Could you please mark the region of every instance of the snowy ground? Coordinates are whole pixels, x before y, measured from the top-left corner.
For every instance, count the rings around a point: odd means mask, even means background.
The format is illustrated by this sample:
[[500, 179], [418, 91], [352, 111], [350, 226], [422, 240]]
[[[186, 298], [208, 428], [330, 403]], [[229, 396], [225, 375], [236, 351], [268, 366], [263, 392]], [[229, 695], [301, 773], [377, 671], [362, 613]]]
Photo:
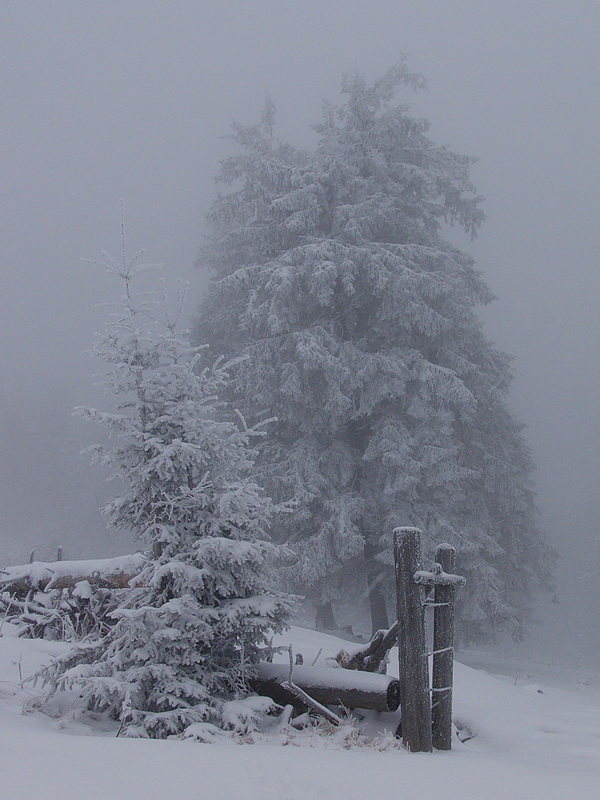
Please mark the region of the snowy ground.
[[[67, 702], [59, 719], [36, 710], [36, 690], [19, 688], [19, 681], [66, 647], [59, 643], [16, 639], [12, 626], [6, 624], [0, 639], [0, 797], [7, 800], [42, 797], [46, 800], [108, 800], [115, 797], [130, 800], [167, 800], [173, 796], [199, 800], [389, 800], [436, 797], [445, 800], [594, 800], [600, 799], [600, 675], [529, 666], [485, 663], [486, 672], [456, 663], [455, 718], [476, 734], [468, 743], [456, 742], [452, 753], [409, 754], [396, 747], [383, 752], [355, 747], [347, 749], [332, 740], [282, 736], [266, 744], [201, 744], [191, 741], [155, 741], [115, 738], [114, 731], [73, 720]], [[310, 663], [322, 647], [319, 664], [347, 643], [326, 635], [295, 627], [284, 639]], [[380, 728], [392, 727], [395, 721], [382, 714]]]

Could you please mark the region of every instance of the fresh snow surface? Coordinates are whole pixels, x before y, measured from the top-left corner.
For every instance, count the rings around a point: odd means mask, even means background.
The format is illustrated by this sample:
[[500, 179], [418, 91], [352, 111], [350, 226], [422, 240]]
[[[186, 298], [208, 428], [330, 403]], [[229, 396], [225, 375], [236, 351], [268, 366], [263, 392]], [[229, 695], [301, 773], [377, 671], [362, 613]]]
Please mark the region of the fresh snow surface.
[[[261, 736], [254, 745], [223, 741], [207, 745], [190, 740], [148, 740], [116, 738], [116, 728], [100, 720], [80, 721], [73, 712], [73, 697], [61, 697], [61, 714], [38, 703], [39, 690], [19, 682], [69, 646], [62, 643], [15, 638], [15, 627], [4, 623], [0, 640], [0, 798], [19, 800], [42, 797], [46, 800], [110, 800], [166, 800], [174, 796], [200, 800], [375, 800], [434, 798], [449, 800], [593, 800], [600, 798], [600, 674], [578, 681], [576, 672], [537, 671], [530, 665], [528, 675], [493, 675], [456, 663], [454, 718], [475, 736], [467, 742], [456, 742], [451, 753], [410, 754], [394, 746], [370, 747], [348, 746], [343, 737], [278, 733], [270, 739]], [[320, 652], [317, 664], [323, 667], [347, 641], [295, 627], [277, 642], [291, 645], [310, 665]], [[369, 733], [394, 728], [395, 714], [371, 715], [368, 720]], [[395, 674], [395, 650], [389, 672]]]

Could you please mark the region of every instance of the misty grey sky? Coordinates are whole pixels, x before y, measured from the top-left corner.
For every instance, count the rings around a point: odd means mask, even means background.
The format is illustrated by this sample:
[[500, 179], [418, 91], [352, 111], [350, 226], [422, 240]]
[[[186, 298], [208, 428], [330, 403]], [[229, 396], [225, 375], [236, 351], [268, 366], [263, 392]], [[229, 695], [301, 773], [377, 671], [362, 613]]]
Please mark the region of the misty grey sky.
[[[46, 397], [69, 418], [70, 405], [98, 400], [91, 373], [98, 368], [82, 351], [89, 346], [106, 313], [93, 305], [114, 298], [115, 289], [107, 277], [80, 262], [118, 248], [119, 200], [125, 199], [130, 250], [146, 247], [149, 260], [164, 262], [167, 278], [187, 277], [196, 296], [202, 279], [191, 267], [203, 234], [203, 216], [216, 192], [213, 179], [220, 158], [228, 153], [227, 131], [231, 120], [255, 121], [267, 91], [278, 105], [278, 135], [298, 145], [310, 144], [322, 97], [337, 99], [340, 74], [357, 69], [374, 79], [405, 52], [410, 68], [426, 74], [430, 91], [405, 98], [419, 114], [432, 120], [432, 139], [481, 159], [472, 172], [489, 216], [476, 243], [457, 238], [459, 245], [473, 254], [499, 300], [482, 314], [497, 346], [516, 355], [513, 402], [535, 454], [540, 509], [552, 537], [573, 547], [574, 555], [564, 563], [575, 573], [585, 567], [600, 569], [599, 446], [600, 388], [598, 298], [600, 291], [597, 233], [600, 210], [600, 67], [600, 1], [587, 0], [385, 0], [357, 1], [215, 0], [87, 0], [5, 0], [0, 5], [0, 204], [0, 372], [4, 401], [13, 411], [2, 419], [3, 507], [1, 541], [42, 537], [43, 521], [30, 522], [35, 496], [19, 511], [12, 485], [16, 460], [35, 494], [37, 485], [47, 485], [45, 460], [36, 456], [33, 432], [20, 448], [17, 434], [31, 414], [38, 418]], [[44, 512], [77, 529], [76, 503], [71, 512], [45, 507]]]

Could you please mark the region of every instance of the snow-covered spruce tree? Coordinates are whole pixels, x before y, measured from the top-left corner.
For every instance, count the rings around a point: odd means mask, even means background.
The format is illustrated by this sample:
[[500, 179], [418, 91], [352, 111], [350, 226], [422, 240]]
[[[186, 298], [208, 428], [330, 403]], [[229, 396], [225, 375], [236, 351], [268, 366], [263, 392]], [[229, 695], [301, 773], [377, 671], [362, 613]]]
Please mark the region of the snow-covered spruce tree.
[[199, 348], [192, 348], [174, 332], [178, 314], [170, 316], [164, 303], [164, 326], [154, 319], [155, 303], [135, 299], [131, 284], [142, 267], [124, 257], [121, 263], [108, 262], [107, 266], [124, 284], [124, 296], [95, 351], [110, 367], [109, 389], [120, 401], [113, 413], [83, 408], [79, 412], [109, 429], [114, 444], [95, 448], [98, 462], [108, 465], [124, 483], [125, 491], [104, 509], [112, 527], [133, 532], [147, 544], [152, 555], [129, 598], [115, 613], [118, 622], [101, 640], [83, 643], [52, 667], [45, 677], [52, 690], [76, 686], [92, 709], [106, 711], [120, 721], [123, 735], [159, 738], [187, 732], [207, 741], [220, 728], [235, 725], [241, 709], [244, 725], [265, 699], [250, 698], [244, 706], [245, 681], [273, 633], [284, 629], [290, 599], [268, 590], [266, 564], [276, 546], [267, 541], [265, 529], [275, 507], [250, 478], [254, 455], [248, 443], [259, 431], [225, 419], [224, 408], [216, 398], [228, 380], [226, 368], [219, 365], [198, 371]]
[[392, 99], [399, 85], [420, 88], [424, 81], [399, 63], [370, 87], [359, 74], [343, 79], [344, 104], [325, 107], [316, 150], [307, 154], [273, 141], [271, 108], [257, 127], [234, 127], [233, 138], [240, 152], [223, 162], [220, 179], [230, 190], [216, 200], [211, 212], [212, 234], [198, 262], [214, 274], [195, 329], [195, 340], [209, 342], [216, 352], [243, 353], [249, 357], [236, 371], [236, 396], [249, 419], [277, 416], [274, 433], [262, 446], [261, 472], [275, 496], [295, 496], [299, 508], [284, 533], [297, 552], [296, 579], [323, 607], [366, 575], [374, 628], [386, 625], [385, 605], [381, 587], [391, 555], [390, 538], [395, 525], [416, 525], [425, 531], [432, 554], [434, 542], [448, 541], [457, 547], [459, 568], [470, 579], [461, 597], [463, 628], [473, 637], [504, 626], [517, 634], [525, 618], [531, 588], [548, 573], [551, 556], [537, 528], [529, 477], [531, 465], [520, 427], [507, 408], [511, 359], [494, 349], [483, 333], [475, 309], [493, 298], [469, 257], [443, 239], [443, 225], [455, 223], [474, 236], [484, 216], [468, 174], [472, 160], [431, 142], [426, 121], [412, 117]]

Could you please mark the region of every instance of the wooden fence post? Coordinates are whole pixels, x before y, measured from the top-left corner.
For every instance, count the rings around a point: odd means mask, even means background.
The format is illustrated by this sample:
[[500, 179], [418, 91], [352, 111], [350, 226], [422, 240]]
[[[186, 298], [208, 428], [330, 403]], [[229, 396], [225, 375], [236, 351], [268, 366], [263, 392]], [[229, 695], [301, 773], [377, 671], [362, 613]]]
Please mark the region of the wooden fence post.
[[424, 597], [423, 588], [414, 581], [415, 572], [421, 569], [421, 530], [404, 527], [394, 529], [394, 548], [399, 640], [399, 673], [401, 690], [402, 732], [403, 742], [410, 752], [432, 752], [431, 715], [428, 662], [425, 634], [423, 601]]
[[[454, 644], [454, 607], [455, 585], [436, 583], [434, 593], [434, 619], [432, 697], [432, 743], [435, 748], [441, 750], [450, 750], [452, 741], [452, 695]], [[440, 544], [436, 552], [436, 561], [445, 573], [454, 574], [456, 549], [448, 544]]]

